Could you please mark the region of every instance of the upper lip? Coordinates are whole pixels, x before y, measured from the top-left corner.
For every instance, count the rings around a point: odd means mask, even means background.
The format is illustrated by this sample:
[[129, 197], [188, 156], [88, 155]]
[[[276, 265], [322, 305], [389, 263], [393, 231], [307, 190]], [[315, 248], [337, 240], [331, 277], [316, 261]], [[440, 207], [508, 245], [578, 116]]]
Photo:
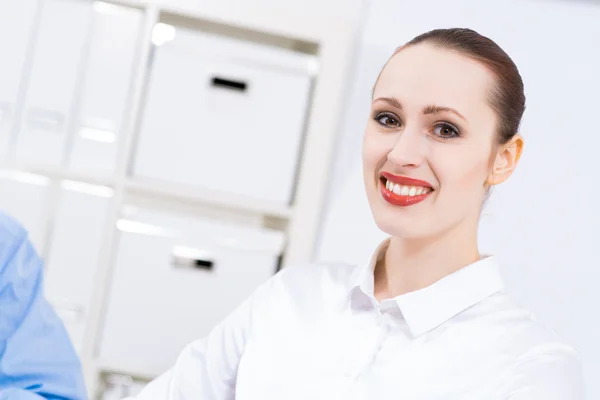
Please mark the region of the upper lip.
[[433, 186], [429, 183], [425, 181], [413, 178], [402, 176], [396, 175], [386, 172], [382, 172], [381, 175], [388, 180], [395, 183], [406, 186], [412, 186], [427, 187], [433, 189]]

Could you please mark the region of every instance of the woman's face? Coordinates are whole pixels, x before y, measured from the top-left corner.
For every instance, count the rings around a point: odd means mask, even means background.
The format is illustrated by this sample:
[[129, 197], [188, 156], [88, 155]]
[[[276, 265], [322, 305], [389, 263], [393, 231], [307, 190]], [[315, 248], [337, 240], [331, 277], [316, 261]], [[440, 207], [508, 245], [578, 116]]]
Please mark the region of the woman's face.
[[429, 44], [419, 44], [402, 50], [392, 57], [383, 70], [374, 89], [372, 107], [363, 142], [363, 168], [366, 191], [376, 224], [389, 235], [406, 238], [419, 238], [441, 234], [461, 225], [476, 227], [486, 190], [486, 184], [495, 152], [497, 118], [488, 101], [488, 94], [494, 83], [494, 77], [483, 65], [457, 52], [439, 48]]

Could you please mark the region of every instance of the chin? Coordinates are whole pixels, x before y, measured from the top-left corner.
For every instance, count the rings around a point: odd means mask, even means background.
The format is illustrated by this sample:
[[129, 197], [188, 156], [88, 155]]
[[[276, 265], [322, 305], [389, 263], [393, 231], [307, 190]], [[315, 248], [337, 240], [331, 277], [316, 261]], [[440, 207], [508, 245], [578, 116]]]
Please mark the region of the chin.
[[431, 221], [426, 221], [419, 218], [419, 221], [407, 215], [399, 215], [391, 210], [390, 209], [386, 210], [381, 207], [374, 207], [378, 209], [372, 209], [372, 215], [375, 223], [379, 229], [388, 235], [394, 237], [408, 239], [417, 239], [426, 237], [436, 234], [431, 229]]
[[386, 234], [393, 237], [408, 239], [417, 239], [430, 236], [436, 234], [432, 230], [432, 226], [435, 226], [435, 222], [428, 218], [432, 210], [426, 211], [431, 208], [429, 204], [416, 204], [411, 206], [403, 207], [389, 204], [381, 195], [379, 186], [377, 185], [368, 186], [366, 192], [372, 216], [377, 227]]
[[406, 239], [420, 239], [431, 236], [432, 232], [427, 231], [420, 229], [412, 229], [408, 227], [401, 225], [397, 223], [387, 223], [389, 222], [382, 223], [375, 221], [378, 228], [388, 235], [392, 237]]

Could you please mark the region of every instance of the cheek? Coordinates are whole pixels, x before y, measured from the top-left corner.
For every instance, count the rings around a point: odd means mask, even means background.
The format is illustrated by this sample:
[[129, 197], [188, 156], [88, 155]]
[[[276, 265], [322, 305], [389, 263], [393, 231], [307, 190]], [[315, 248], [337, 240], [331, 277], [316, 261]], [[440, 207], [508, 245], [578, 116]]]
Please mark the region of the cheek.
[[363, 164], [365, 173], [373, 174], [378, 167], [384, 163], [389, 152], [389, 147], [386, 142], [382, 137], [367, 130], [365, 133], [363, 138], [362, 151]]
[[432, 167], [439, 180], [442, 193], [452, 192], [454, 196], [462, 197], [467, 196], [471, 196], [473, 193], [483, 189], [489, 168], [487, 157], [480, 156], [487, 153], [470, 148], [468, 148], [463, 151], [439, 154], [435, 157], [436, 163]]

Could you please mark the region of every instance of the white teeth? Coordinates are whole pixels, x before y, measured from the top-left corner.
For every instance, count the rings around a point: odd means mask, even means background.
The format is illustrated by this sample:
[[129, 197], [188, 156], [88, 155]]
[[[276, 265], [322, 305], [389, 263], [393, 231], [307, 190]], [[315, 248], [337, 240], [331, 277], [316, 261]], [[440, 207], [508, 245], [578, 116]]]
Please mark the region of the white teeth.
[[427, 193], [431, 190], [425, 187], [407, 186], [399, 185], [387, 180], [385, 184], [387, 190], [401, 196], [417, 196]]

